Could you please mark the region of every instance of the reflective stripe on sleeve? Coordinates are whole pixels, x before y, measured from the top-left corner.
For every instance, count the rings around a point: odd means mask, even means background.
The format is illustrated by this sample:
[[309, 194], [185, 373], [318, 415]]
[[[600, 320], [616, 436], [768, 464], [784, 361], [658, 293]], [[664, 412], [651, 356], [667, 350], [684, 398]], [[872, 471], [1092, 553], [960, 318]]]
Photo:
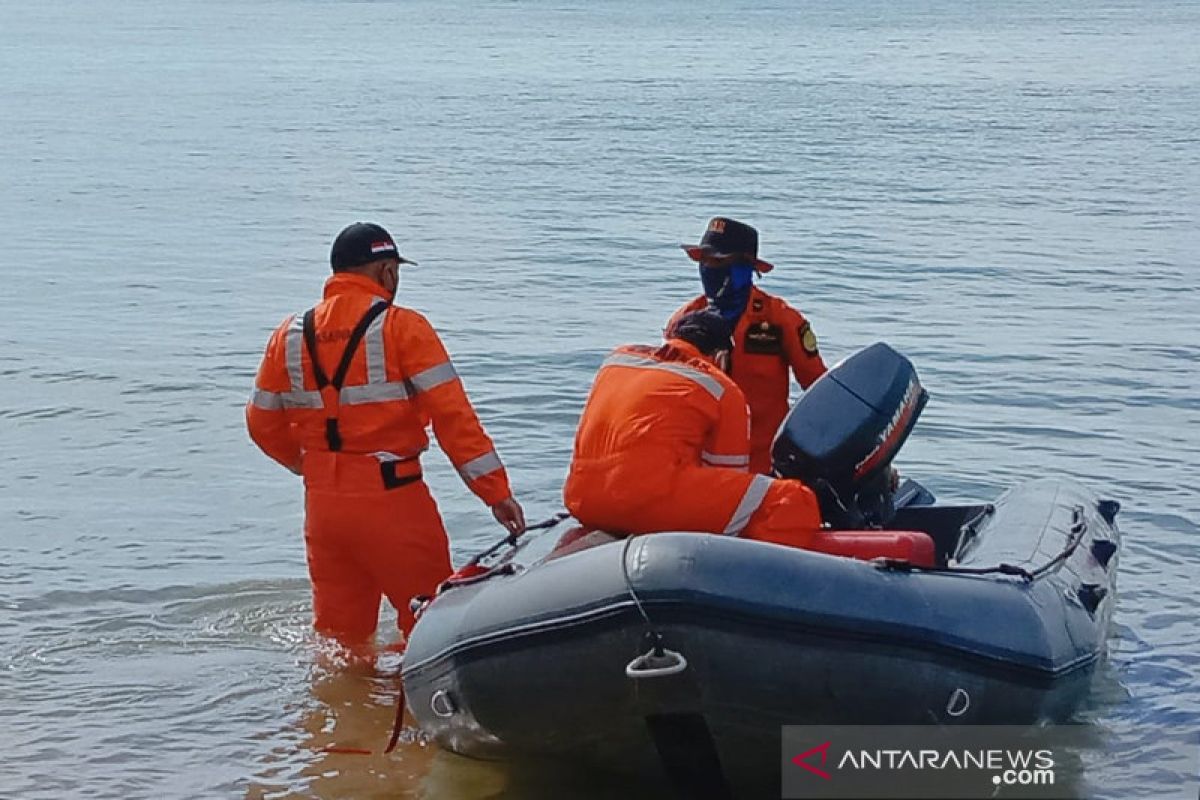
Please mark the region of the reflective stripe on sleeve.
[[772, 479], [763, 475], [756, 475], [746, 490], [723, 533], [727, 535], [740, 535], [749, 522], [752, 516], [758, 509], [772, 483]]
[[465, 481], [470, 482], [497, 470], [502, 469], [503, 465], [495, 451], [491, 451], [470, 461], [457, 468], [459, 473]]
[[623, 366], [652, 369], [658, 369], [674, 373], [693, 381], [710, 393], [714, 398], [719, 400], [724, 392], [724, 387], [720, 381], [694, 368], [681, 363], [663, 362], [653, 359], [620, 352], [610, 355], [605, 361], [603, 366]]
[[457, 379], [457, 373], [452, 363], [448, 361], [423, 371], [411, 377], [411, 382], [418, 391], [428, 391], [443, 384]]
[[272, 411], [280, 410], [284, 407], [282, 394], [259, 389], [255, 388], [251, 396], [250, 403], [255, 407], [263, 410]]
[[749, 455], [721, 455], [710, 453], [706, 451], [701, 453], [701, 458], [704, 463], [715, 466], [732, 467], [748, 467], [750, 460]]

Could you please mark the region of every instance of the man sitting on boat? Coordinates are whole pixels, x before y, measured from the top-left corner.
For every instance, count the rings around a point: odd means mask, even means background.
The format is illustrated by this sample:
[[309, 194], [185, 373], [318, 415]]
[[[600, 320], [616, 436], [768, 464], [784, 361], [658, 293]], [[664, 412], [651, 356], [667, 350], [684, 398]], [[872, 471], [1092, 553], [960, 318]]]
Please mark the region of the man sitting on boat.
[[666, 531], [708, 532], [805, 547], [817, 537], [822, 522], [818, 500], [802, 482], [750, 473], [750, 417], [744, 393], [716, 364], [732, 349], [730, 325], [719, 314], [705, 310], [682, 315], [668, 331], [666, 343], [659, 347], [628, 345], [617, 348], [606, 359], [595, 380], [577, 430], [571, 467], [564, 489], [565, 506], [585, 526], [618, 534], [639, 534]]

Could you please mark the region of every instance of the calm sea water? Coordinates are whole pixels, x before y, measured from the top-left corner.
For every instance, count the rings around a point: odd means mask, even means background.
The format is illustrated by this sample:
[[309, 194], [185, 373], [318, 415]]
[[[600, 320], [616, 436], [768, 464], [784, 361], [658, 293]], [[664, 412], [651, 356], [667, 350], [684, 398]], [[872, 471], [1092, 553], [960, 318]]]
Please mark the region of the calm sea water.
[[[1026, 475], [1071, 475], [1123, 503], [1124, 550], [1112, 654], [1085, 714], [1106, 745], [1086, 755], [1085, 797], [1196, 797], [1200, 705], [1196, 585], [1200, 555], [1200, 323], [1200, 6], [1190, 2], [772, 2], [421, 2], [64, 0], [4, 3], [0, 23], [0, 701], [0, 796], [17, 798], [326, 797], [512, 798], [628, 795], [591, 777], [516, 776], [411, 742], [391, 757], [325, 754], [325, 745], [381, 749], [391, 721], [392, 680], [336, 669], [310, 634], [298, 483], [248, 444], [241, 411], [269, 329], [318, 297], [332, 234], [356, 218], [385, 223], [421, 266], [405, 272], [401, 301], [427, 313], [442, 332], [533, 520], [557, 511], [575, 420], [604, 350], [627, 341], [653, 341], [668, 312], [698, 289], [695, 272], [676, 245], [700, 236], [707, 216], [725, 213], [757, 224], [775, 271], [763, 283], [807, 312], [831, 362], [880, 339], [914, 359], [933, 397], [901, 467], [948, 500], [987, 499]], [[436, 452], [427, 466], [459, 559], [491, 544], [500, 531]]]

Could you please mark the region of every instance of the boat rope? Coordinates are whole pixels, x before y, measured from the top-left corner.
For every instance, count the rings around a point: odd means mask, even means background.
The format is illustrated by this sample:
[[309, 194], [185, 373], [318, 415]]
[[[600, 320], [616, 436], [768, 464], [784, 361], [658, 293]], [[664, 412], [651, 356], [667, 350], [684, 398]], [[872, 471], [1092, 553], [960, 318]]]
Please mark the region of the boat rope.
[[[382, 754], [390, 754], [398, 744], [403, 728], [403, 719], [406, 706], [406, 697], [400, 670], [398, 668], [396, 676], [399, 687], [394, 720], [390, 738]], [[323, 748], [323, 752], [347, 755], [361, 755], [368, 756], [375, 755], [371, 749], [331, 745]]]
[[662, 634], [656, 629], [635, 589], [629, 572], [628, 561], [628, 555], [630, 548], [636, 537], [631, 535], [626, 537], [621, 554], [622, 575], [627, 590], [646, 626], [646, 638], [652, 647], [653, 656], [660, 657], [665, 655]]
[[392, 731], [388, 742], [383, 752], [385, 755], [391, 753], [395, 748], [399, 740], [403, 727], [403, 720], [406, 703], [405, 691], [402, 678], [398, 675], [399, 688], [394, 721]]
[[[1005, 563], [993, 567], [925, 566], [917, 565], [901, 559], [892, 559], [882, 558], [872, 560], [877, 568], [888, 571], [946, 573], [952, 574], [975, 575], [1000, 574], [1018, 576], [1027, 583], [1031, 583], [1044, 576], [1066, 561], [1075, 551], [1083, 540], [1088, 528], [1083, 506], [1077, 505], [1072, 508], [1072, 519], [1068, 541], [1064, 549], [1048, 562], [1033, 570], [1029, 570], [1021, 566]], [[964, 527], [964, 531], [975, 531], [974, 525], [990, 512], [985, 512]]]
[[[418, 617], [434, 598], [449, 589], [479, 582], [490, 578], [517, 572], [518, 567], [510, 563], [515, 554], [535, 536], [529, 532], [549, 530], [565, 519], [569, 518], [570, 514], [564, 511], [538, 523], [528, 525], [521, 536], [510, 535], [472, 558], [465, 564], [449, 576], [438, 586], [433, 595], [417, 595], [409, 606]], [[510, 547], [509, 551], [489, 565], [480, 563], [493, 556], [505, 546]]]
[[475, 567], [485, 559], [493, 555], [504, 547], [515, 547], [528, 541], [524, 536], [530, 532], [550, 529], [571, 516], [569, 512], [562, 511], [543, 521], [526, 526], [522, 535], [511, 534], [484, 551], [471, 558], [460, 571]]

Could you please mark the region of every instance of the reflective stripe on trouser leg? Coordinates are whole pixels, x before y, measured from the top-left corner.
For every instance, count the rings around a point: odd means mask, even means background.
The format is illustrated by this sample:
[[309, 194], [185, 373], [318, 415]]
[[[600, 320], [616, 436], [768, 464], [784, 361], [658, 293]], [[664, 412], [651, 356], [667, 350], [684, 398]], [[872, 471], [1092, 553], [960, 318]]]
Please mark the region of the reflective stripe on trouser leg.
[[756, 475], [748, 487], [723, 532], [727, 535], [739, 535], [744, 529], [753, 515], [758, 509], [772, 484], [773, 479], [762, 475]]
[[785, 479], [777, 479], [772, 482], [757, 512], [753, 515], [740, 535], [743, 538], [795, 547], [809, 547], [820, 533], [822, 521], [816, 497], [808, 488], [798, 481]]

